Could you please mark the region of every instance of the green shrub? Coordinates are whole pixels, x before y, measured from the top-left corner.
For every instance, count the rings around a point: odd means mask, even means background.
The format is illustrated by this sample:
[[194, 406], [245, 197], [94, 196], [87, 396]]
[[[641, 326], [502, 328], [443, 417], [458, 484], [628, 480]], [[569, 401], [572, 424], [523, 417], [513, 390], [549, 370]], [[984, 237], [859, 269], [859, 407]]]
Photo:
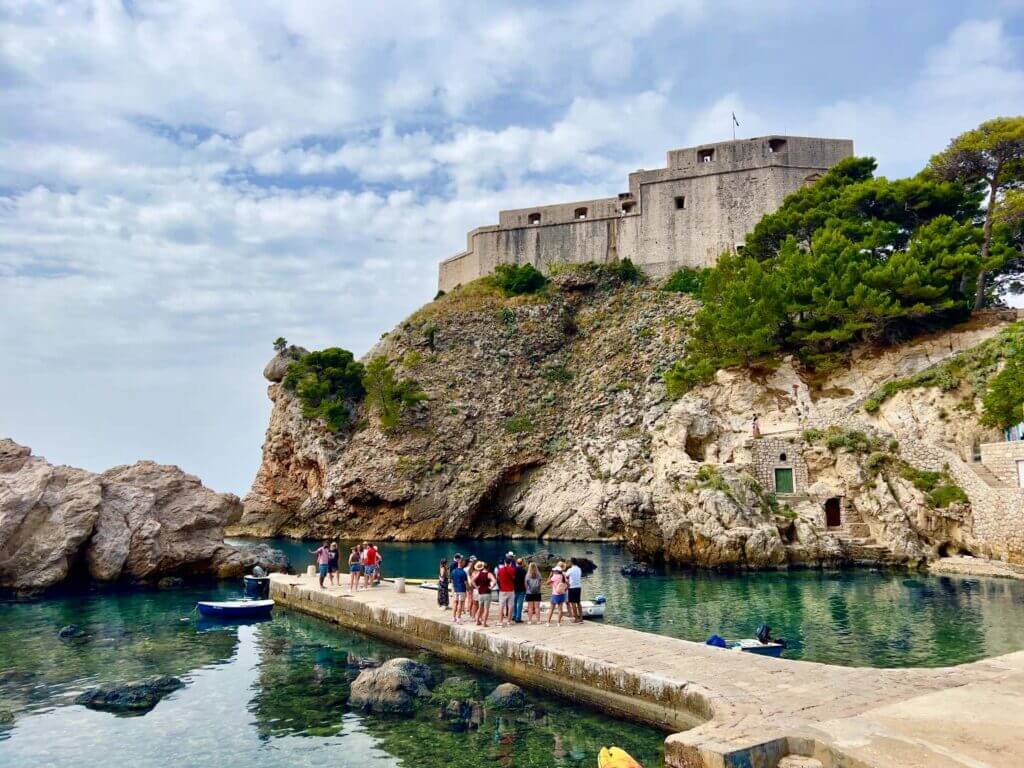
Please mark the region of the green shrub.
[[504, 425], [504, 429], [507, 434], [519, 434], [533, 431], [534, 427], [532, 420], [528, 417], [524, 416], [518, 416], [507, 420]]
[[1024, 420], [1024, 345], [1014, 351], [1014, 355], [1005, 366], [992, 380], [982, 400], [983, 411], [980, 421], [984, 425], [1005, 429]]
[[636, 283], [640, 282], [645, 278], [644, 274], [631, 260], [627, 258], [605, 265], [605, 269], [611, 274], [619, 279], [622, 283]]
[[562, 365], [551, 365], [544, 368], [542, 374], [545, 380], [556, 383], [569, 383], [573, 378], [573, 374]]
[[831, 427], [826, 433], [826, 447], [832, 451], [843, 449], [855, 454], [867, 454], [878, 447], [878, 440], [870, 437], [861, 430], [844, 430]]
[[804, 441], [809, 444], [815, 444], [821, 441], [824, 436], [824, 432], [821, 430], [812, 428], [804, 431], [802, 435]]
[[731, 490], [726, 480], [715, 466], [705, 464], [700, 467], [694, 478], [694, 485], [698, 488], [707, 488], [731, 494]]
[[929, 504], [933, 507], [940, 509], [948, 507], [951, 503], [967, 503], [969, 500], [967, 494], [958, 486], [954, 484], [948, 484], [937, 487], [928, 497]]
[[393, 430], [398, 426], [401, 414], [407, 407], [427, 399], [427, 396], [413, 379], [397, 379], [393, 369], [384, 357], [374, 357], [366, 367], [362, 383], [365, 389], [367, 402], [377, 411], [381, 426], [386, 431]]
[[695, 269], [687, 267], [683, 267], [673, 273], [663, 286], [662, 290], [699, 296], [708, 277], [709, 269]]
[[303, 415], [308, 419], [322, 419], [331, 432], [339, 431], [349, 423], [352, 408], [365, 394], [362, 378], [365, 372], [362, 364], [356, 361], [350, 351], [339, 348], [330, 348], [319, 351], [314, 351], [291, 363], [282, 382], [285, 389], [296, 394], [302, 406]]
[[500, 289], [506, 297], [536, 293], [546, 286], [548, 280], [535, 267], [529, 264], [520, 265], [510, 264], [500, 264], [495, 269], [491, 277], [494, 285]]
[[892, 461], [892, 456], [886, 453], [877, 451], [870, 453], [865, 462], [865, 467], [871, 476], [875, 476], [885, 468]]
[[287, 340], [283, 337], [278, 337], [273, 341], [273, 346], [274, 350], [278, 353], [282, 352], [286, 349], [288, 344]]

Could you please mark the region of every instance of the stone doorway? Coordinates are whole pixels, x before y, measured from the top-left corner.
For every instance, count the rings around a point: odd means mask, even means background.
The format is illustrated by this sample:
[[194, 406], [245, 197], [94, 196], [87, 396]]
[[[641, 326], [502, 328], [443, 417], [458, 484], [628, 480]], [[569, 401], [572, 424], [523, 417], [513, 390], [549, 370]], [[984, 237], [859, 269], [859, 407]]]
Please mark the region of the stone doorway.
[[826, 500], [824, 507], [825, 513], [825, 521], [827, 529], [842, 526], [841, 515], [841, 500], [837, 497], [833, 497]]

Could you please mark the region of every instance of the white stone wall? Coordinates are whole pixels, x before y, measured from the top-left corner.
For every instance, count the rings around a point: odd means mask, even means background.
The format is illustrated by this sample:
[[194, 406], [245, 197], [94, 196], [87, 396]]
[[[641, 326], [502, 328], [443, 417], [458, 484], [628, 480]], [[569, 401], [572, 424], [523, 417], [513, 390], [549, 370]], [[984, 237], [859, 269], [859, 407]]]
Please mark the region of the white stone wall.
[[[654, 277], [665, 276], [681, 266], [702, 267], [713, 265], [722, 252], [734, 249], [763, 216], [779, 208], [785, 196], [816, 178], [841, 159], [853, 154], [851, 141], [796, 137], [765, 137], [670, 151], [666, 168], [638, 171], [629, 175], [629, 192], [619, 196], [499, 212], [499, 225], [479, 228], [468, 234], [466, 251], [440, 264], [439, 287], [446, 291], [489, 273], [500, 263], [532, 264], [543, 269], [554, 263], [608, 262], [628, 258]], [[713, 151], [713, 162], [699, 162], [699, 152]]]
[[986, 443], [981, 445], [981, 452], [982, 464], [1000, 480], [1011, 486], [1019, 487], [1019, 472], [1017, 462], [1024, 462], [1024, 441], [1005, 441], [994, 443]]

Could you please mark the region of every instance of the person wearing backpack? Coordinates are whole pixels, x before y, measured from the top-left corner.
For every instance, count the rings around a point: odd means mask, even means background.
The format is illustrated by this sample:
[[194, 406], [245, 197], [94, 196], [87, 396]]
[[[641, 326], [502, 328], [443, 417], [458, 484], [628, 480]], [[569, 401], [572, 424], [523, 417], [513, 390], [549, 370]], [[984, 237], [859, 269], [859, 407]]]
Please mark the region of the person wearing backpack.
[[556, 605], [558, 608], [558, 615], [557, 624], [561, 626], [564, 615], [568, 588], [568, 584], [564, 574], [564, 564], [560, 561], [553, 569], [550, 577], [548, 581], [552, 588], [547, 625], [550, 626]]

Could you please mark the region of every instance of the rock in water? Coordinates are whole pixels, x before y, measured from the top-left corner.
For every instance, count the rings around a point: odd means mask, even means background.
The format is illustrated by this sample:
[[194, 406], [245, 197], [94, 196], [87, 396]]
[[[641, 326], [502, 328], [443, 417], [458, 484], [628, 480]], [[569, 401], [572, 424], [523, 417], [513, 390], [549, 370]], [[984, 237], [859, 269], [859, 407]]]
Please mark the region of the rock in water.
[[84, 692], [75, 698], [75, 703], [92, 709], [128, 715], [140, 715], [151, 711], [163, 697], [185, 685], [180, 679], [170, 676], [154, 676], [139, 681], [123, 684], [106, 684]]
[[402, 714], [411, 712], [415, 706], [417, 699], [429, 696], [431, 687], [434, 683], [433, 674], [428, 666], [406, 658], [396, 658], [386, 662], [379, 667], [362, 671], [351, 686], [349, 702], [351, 706], [376, 713]]
[[171, 589], [177, 589], [183, 587], [185, 582], [182, 578], [173, 576], [160, 578], [157, 584], [158, 588], [166, 590]]
[[641, 577], [652, 576], [656, 574], [656, 570], [649, 565], [644, 563], [638, 563], [634, 562], [621, 567], [620, 572], [623, 576], [632, 577]]
[[520, 708], [526, 705], [526, 696], [522, 689], [517, 685], [510, 683], [503, 683], [496, 687], [486, 698], [487, 703], [495, 707], [510, 709]]
[[58, 637], [63, 640], [68, 640], [78, 638], [85, 635], [85, 631], [78, 626], [71, 624], [73, 625], [68, 625], [61, 628], [58, 633]]
[[244, 555], [223, 541], [225, 525], [237, 520], [242, 511], [239, 499], [231, 494], [217, 493], [177, 467], [143, 461], [97, 474], [65, 466], [54, 466], [9, 439], [0, 439], [0, 587], [29, 592], [46, 589], [68, 579], [74, 564], [83, 563], [90, 578], [97, 581], [156, 581], [165, 576], [241, 575], [261, 554]]

